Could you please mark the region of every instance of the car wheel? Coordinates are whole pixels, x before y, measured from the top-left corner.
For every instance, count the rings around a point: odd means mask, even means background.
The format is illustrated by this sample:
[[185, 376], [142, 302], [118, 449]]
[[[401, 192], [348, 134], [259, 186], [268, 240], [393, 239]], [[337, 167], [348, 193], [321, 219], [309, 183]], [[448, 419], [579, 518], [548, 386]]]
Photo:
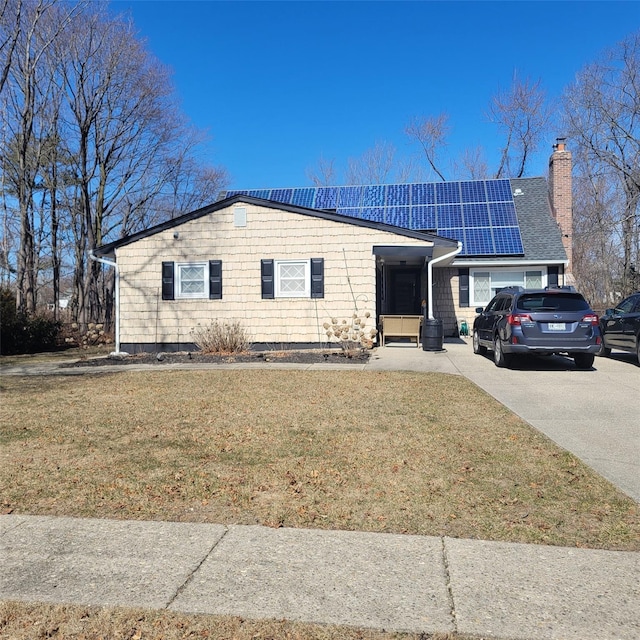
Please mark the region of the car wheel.
[[484, 355], [486, 352], [486, 347], [480, 344], [479, 339], [479, 335], [476, 329], [473, 332], [473, 350], [474, 354]]
[[578, 353], [573, 356], [576, 367], [580, 369], [590, 369], [593, 365], [595, 357], [593, 354]]
[[501, 342], [500, 337], [496, 335], [494, 339], [494, 346], [493, 350], [494, 356], [494, 362], [497, 367], [508, 367], [510, 363], [511, 358], [511, 354], [507, 354], [503, 351]]
[[640, 335], [636, 337], [636, 353], [639, 367], [640, 365]]
[[611, 349], [605, 346], [604, 341], [605, 340], [603, 340], [600, 346], [600, 348], [596, 355], [600, 357], [606, 357], [610, 356], [611, 352]]

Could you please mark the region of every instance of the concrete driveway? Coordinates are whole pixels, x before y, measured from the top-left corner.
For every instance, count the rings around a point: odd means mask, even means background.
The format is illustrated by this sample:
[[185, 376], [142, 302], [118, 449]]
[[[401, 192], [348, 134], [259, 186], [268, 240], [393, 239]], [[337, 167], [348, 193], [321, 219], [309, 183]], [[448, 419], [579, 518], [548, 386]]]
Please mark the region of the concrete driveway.
[[573, 453], [635, 500], [640, 503], [640, 368], [632, 355], [614, 352], [611, 358], [596, 358], [592, 371], [577, 370], [570, 359], [560, 357], [523, 359], [512, 369], [499, 369], [494, 364], [490, 353], [485, 357], [473, 354], [470, 338], [446, 341], [443, 352], [427, 352], [398, 343], [380, 349], [367, 368], [392, 369], [431, 370], [461, 374], [483, 389], [562, 447]]

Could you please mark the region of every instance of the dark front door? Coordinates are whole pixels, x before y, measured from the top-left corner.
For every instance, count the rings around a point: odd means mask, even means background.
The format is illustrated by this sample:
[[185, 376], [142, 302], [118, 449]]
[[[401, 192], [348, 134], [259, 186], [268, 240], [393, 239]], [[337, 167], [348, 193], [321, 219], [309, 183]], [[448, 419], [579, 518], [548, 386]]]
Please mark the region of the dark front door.
[[391, 298], [391, 308], [390, 313], [393, 315], [419, 315], [421, 311], [420, 284], [420, 269], [398, 269], [392, 271], [390, 275]]

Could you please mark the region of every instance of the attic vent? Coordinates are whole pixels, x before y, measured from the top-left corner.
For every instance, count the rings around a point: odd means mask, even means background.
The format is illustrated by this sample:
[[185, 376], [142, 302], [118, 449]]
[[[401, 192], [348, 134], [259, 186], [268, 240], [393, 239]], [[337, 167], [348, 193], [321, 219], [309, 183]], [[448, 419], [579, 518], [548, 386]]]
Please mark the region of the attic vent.
[[247, 222], [246, 207], [235, 207], [234, 210], [234, 227], [247, 227]]
[[518, 188], [516, 188], [513, 194], [514, 196], [515, 197], [524, 195], [522, 189]]

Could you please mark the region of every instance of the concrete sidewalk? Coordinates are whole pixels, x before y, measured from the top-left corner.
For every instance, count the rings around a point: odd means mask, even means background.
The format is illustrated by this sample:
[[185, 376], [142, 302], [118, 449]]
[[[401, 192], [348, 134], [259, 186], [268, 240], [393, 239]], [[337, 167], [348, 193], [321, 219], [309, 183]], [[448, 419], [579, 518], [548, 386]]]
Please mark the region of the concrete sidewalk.
[[0, 517], [0, 599], [9, 600], [165, 609], [186, 613], [223, 614], [255, 619], [272, 618], [419, 633], [449, 632], [507, 639], [637, 640], [640, 636], [640, 554], [406, 535], [180, 523], [100, 520], [4, 515]]

